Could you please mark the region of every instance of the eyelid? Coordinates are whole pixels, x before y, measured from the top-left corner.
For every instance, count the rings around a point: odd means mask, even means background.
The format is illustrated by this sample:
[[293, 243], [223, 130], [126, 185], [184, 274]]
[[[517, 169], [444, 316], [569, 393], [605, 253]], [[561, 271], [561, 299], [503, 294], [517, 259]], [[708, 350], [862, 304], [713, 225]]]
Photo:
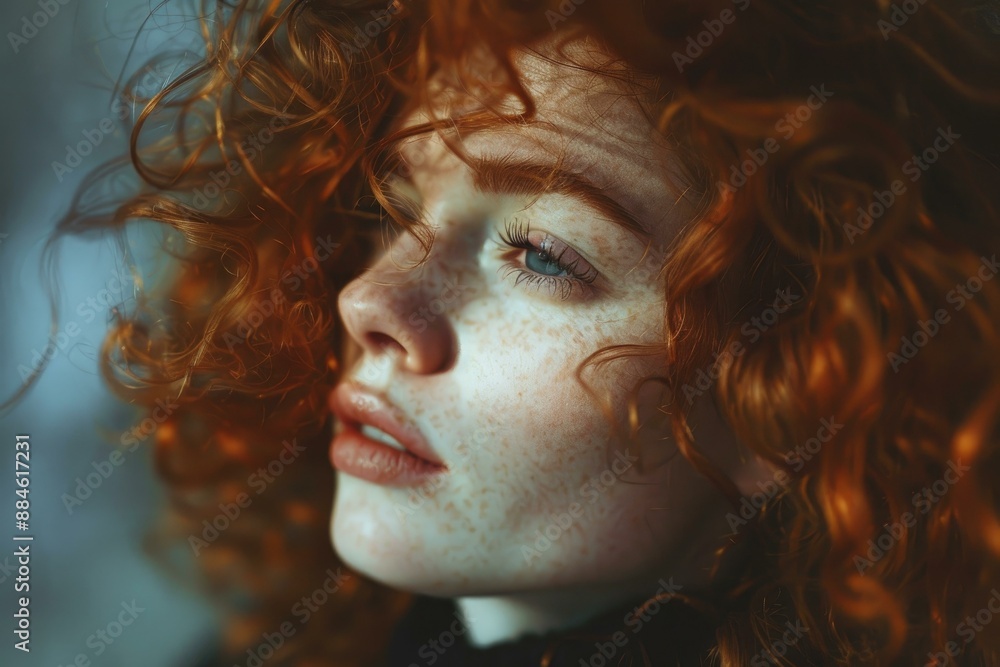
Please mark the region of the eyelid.
[[[515, 271], [519, 274], [515, 281], [515, 285], [525, 282], [538, 285], [543, 283], [551, 287], [554, 295], [556, 288], [561, 288], [563, 295], [559, 298], [566, 301], [576, 288], [581, 292], [580, 297], [587, 300], [602, 291], [600, 282], [594, 284], [601, 276], [599, 271], [578, 252], [566, 243], [548, 233], [530, 230], [530, 225], [516, 219], [504, 221], [504, 232], [498, 233], [504, 245], [522, 252], [542, 252], [549, 256], [562, 270], [571, 274], [567, 276], [555, 276], [538, 273], [528, 268], [524, 260], [516, 262], [510, 261], [500, 268], [504, 271], [504, 277]], [[584, 269], [576, 266], [581, 262], [586, 263]]]
[[[555, 276], [538, 273], [527, 267], [522, 257], [517, 267], [514, 262], [508, 262], [503, 268], [506, 276], [514, 270], [520, 274], [515, 281], [515, 285], [525, 282], [532, 284], [544, 283], [553, 286], [562, 286], [566, 295], [562, 299], [567, 299], [574, 289], [580, 289], [582, 299], [588, 299], [608, 289], [599, 270], [579, 251], [561, 239], [547, 232], [530, 229], [530, 225], [525, 224], [522, 232], [511, 234], [509, 220], [504, 223], [508, 231], [508, 239], [501, 233], [501, 239], [507, 247], [520, 249], [524, 252], [531, 251], [544, 253], [569, 276]], [[393, 172], [383, 182], [383, 190], [387, 198], [394, 204], [402, 204], [400, 212], [418, 223], [425, 213], [422, 193], [412, 178]]]
[[[533, 242], [540, 237], [540, 240], [533, 244], [538, 249], [551, 257], [560, 266], [581, 280], [589, 284], [593, 282], [600, 274], [592, 264], [582, 257], [580, 253], [564, 242], [548, 233], [535, 231], [528, 233], [529, 242]], [[582, 262], [586, 268], [582, 270], [575, 268]]]

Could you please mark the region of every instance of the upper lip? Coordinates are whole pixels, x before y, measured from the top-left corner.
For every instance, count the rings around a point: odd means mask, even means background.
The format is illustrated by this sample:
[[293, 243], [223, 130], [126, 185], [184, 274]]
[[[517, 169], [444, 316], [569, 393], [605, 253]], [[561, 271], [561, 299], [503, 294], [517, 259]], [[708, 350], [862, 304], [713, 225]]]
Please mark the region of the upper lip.
[[342, 382], [335, 387], [329, 396], [329, 406], [334, 415], [348, 428], [360, 429], [360, 425], [369, 425], [384, 432], [396, 440], [408, 451], [419, 458], [443, 467], [443, 463], [427, 442], [417, 427], [408, 419], [404, 413], [380, 393], [350, 382]]

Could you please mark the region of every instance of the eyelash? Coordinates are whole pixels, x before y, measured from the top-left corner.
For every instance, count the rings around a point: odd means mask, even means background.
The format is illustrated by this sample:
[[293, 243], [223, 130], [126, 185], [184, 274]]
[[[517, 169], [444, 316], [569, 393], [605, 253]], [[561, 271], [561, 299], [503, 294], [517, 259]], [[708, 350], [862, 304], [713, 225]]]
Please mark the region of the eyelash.
[[560, 300], [567, 300], [572, 294], [574, 289], [589, 290], [599, 273], [591, 268], [585, 271], [577, 270], [578, 260], [564, 262], [561, 258], [570, 249], [567, 247], [557, 255], [552, 255], [544, 248], [532, 242], [529, 238], [530, 225], [516, 218], [504, 221], [504, 231], [498, 233], [502, 242], [509, 247], [537, 253], [544, 256], [561, 270], [571, 274], [567, 276], [557, 276], [543, 275], [512, 262], [508, 262], [502, 268], [504, 278], [512, 273], [516, 273], [515, 286], [524, 283], [537, 289], [548, 285], [554, 296], [558, 289]]

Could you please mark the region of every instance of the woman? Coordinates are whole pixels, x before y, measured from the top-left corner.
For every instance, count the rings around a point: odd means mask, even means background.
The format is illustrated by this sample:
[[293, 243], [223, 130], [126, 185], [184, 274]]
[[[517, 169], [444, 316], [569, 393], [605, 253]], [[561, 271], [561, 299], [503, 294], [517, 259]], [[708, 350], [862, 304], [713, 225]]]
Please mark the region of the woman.
[[166, 397], [180, 406], [157, 430], [157, 461], [175, 493], [174, 521], [164, 526], [162, 550], [185, 539], [231, 620], [220, 655], [225, 664], [370, 665], [829, 665], [1000, 664], [999, 634], [989, 624], [999, 607], [996, 415], [1000, 386], [997, 189], [1000, 9], [992, 3], [603, 2], [399, 1], [387, 5], [297, 0], [205, 6], [206, 61], [146, 103], [135, 124], [130, 162], [144, 182], [133, 198], [83, 202], [60, 228], [63, 234], [140, 219], [162, 223], [177, 269], [114, 325], [105, 346], [105, 375], [123, 393], [150, 406]]

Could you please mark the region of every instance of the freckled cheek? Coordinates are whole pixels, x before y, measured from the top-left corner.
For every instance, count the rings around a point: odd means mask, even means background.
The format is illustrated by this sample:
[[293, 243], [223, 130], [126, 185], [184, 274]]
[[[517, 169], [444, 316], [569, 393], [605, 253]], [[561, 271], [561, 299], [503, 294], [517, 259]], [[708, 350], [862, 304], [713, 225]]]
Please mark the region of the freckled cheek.
[[[496, 436], [460, 466], [460, 476], [470, 481], [453, 490], [460, 495], [474, 493], [475, 499], [466, 509], [496, 529], [509, 533], [537, 527], [537, 518], [548, 512], [564, 510], [572, 503], [580, 501], [580, 485], [606, 468], [609, 430], [605, 417], [574, 376], [574, 370], [590, 350], [573, 344], [570, 329], [557, 327], [529, 338], [530, 344], [500, 345], [500, 335], [465, 346], [466, 353], [477, 349], [494, 350], [496, 355], [487, 362], [475, 364], [465, 380], [472, 385], [466, 404], [475, 423], [480, 424], [497, 415], [502, 416]], [[475, 427], [474, 423], [468, 423], [466, 429]]]
[[522, 389], [499, 388], [507, 394], [499, 396], [489, 407], [504, 414], [502, 434], [491, 445], [487, 457], [489, 465], [515, 466], [537, 478], [564, 475], [567, 471], [591, 465], [600, 458], [600, 446], [607, 438], [604, 419], [585, 393], [577, 385], [575, 380], [539, 380], [538, 374], [528, 374], [510, 379]]
[[[606, 468], [610, 430], [605, 415], [577, 379], [576, 370], [589, 355], [607, 345], [622, 342], [629, 324], [621, 320], [632, 312], [626, 304], [602, 309], [578, 309], [553, 301], [545, 304], [544, 297], [524, 296], [509, 287], [467, 304], [455, 315], [461, 353], [455, 381], [462, 387], [465, 430], [474, 429], [499, 418], [500, 424], [487, 449], [468, 459], [469, 474], [477, 477], [491, 492], [520, 503], [527, 512], [540, 512], [552, 505], [565, 505], [576, 500], [581, 482]], [[613, 379], [585, 374], [602, 396], [607, 387], [618, 384]], [[623, 403], [625, 390], [616, 387], [612, 399], [615, 404]]]

